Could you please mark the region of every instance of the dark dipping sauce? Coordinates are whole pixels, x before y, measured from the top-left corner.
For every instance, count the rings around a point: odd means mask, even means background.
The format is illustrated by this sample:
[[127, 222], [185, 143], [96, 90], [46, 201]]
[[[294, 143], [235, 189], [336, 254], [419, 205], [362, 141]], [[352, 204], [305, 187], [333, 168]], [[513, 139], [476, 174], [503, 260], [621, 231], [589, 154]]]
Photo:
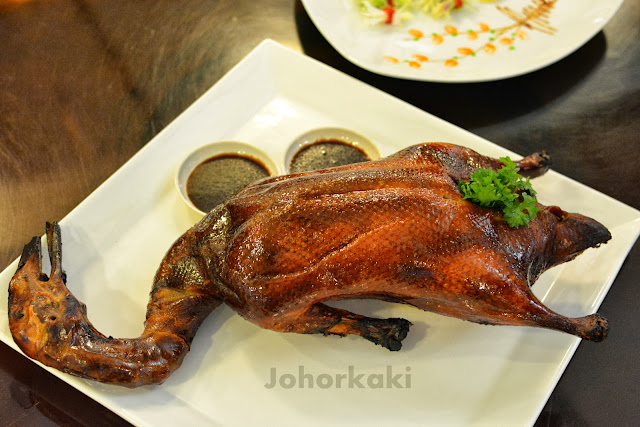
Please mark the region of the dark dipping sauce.
[[234, 154], [223, 154], [209, 158], [198, 165], [189, 176], [187, 183], [187, 195], [196, 207], [202, 211], [207, 212], [228, 199], [245, 186], [258, 180], [270, 176], [268, 169], [259, 161], [250, 157]]
[[323, 139], [303, 148], [295, 154], [290, 163], [290, 173], [296, 173], [309, 171], [362, 162], [372, 160], [362, 150], [348, 143], [335, 139]]

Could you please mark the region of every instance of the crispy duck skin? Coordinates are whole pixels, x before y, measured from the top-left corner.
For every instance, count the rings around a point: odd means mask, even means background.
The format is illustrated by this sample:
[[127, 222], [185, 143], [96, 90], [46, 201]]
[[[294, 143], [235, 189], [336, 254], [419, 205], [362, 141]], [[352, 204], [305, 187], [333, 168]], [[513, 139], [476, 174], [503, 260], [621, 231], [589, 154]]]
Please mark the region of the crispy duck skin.
[[[132, 387], [162, 382], [180, 365], [203, 319], [223, 302], [247, 320], [274, 331], [346, 336], [352, 333], [394, 351], [400, 349], [411, 323], [403, 318], [375, 319], [325, 305], [324, 301], [351, 298], [373, 298], [408, 304], [421, 309], [482, 324], [535, 326], [560, 331], [597, 342], [607, 337], [607, 320], [597, 314], [571, 319], [547, 309], [529, 289], [542, 272], [610, 239], [609, 231], [594, 219], [539, 204], [540, 214], [527, 226], [510, 229], [500, 212], [463, 200], [457, 184], [479, 168], [498, 169], [502, 163], [455, 144], [427, 143], [407, 148], [385, 159], [323, 170], [265, 179], [249, 186], [213, 210], [175, 242], [161, 262], [151, 291], [143, 335], [134, 339], [107, 338], [89, 323], [85, 307], [68, 291], [62, 266], [60, 227], [55, 223], [47, 227], [48, 250], [52, 266], [50, 277], [42, 273], [40, 239], [35, 237], [25, 248], [9, 290], [9, 325], [15, 341], [26, 355], [58, 370], [85, 378]], [[550, 163], [548, 155], [539, 152], [517, 162], [522, 175], [534, 177], [546, 172]]]

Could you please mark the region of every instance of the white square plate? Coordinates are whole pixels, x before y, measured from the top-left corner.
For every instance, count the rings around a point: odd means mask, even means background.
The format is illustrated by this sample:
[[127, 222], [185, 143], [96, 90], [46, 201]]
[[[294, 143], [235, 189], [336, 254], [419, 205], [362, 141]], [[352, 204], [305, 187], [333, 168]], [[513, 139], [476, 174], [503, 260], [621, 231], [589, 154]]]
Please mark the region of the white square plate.
[[[140, 425], [325, 425], [330, 424], [409, 425], [533, 424], [578, 345], [578, 338], [556, 332], [531, 328], [483, 326], [382, 302], [351, 302], [347, 305], [356, 311], [382, 317], [404, 317], [415, 323], [400, 352], [390, 352], [361, 339], [284, 334], [260, 329], [221, 306], [203, 324], [182, 367], [161, 386], [149, 386], [133, 390], [88, 381], [51, 371], [132, 423]], [[348, 128], [370, 137], [384, 156], [410, 145], [426, 141], [451, 141], [491, 156], [517, 155], [315, 61], [266, 40], [61, 221], [64, 257], [70, 290], [87, 305], [90, 320], [104, 334], [129, 338], [141, 334], [152, 277], [169, 245], [199, 219], [181, 200], [172, 182], [181, 158], [203, 143], [220, 140], [243, 140], [265, 151], [282, 170], [286, 149], [296, 136], [314, 127], [333, 126]], [[640, 230], [640, 212], [552, 171], [534, 182], [542, 202], [589, 215], [603, 222], [612, 232], [613, 240], [602, 248], [589, 250], [573, 262], [546, 272], [533, 289], [547, 305], [568, 316], [586, 315], [597, 310]], [[8, 329], [6, 304], [0, 304], [0, 339], [16, 349]], [[0, 299], [6, 301], [8, 283], [16, 268], [17, 260], [0, 275]], [[266, 387], [274, 371], [282, 383], [273, 388]]]

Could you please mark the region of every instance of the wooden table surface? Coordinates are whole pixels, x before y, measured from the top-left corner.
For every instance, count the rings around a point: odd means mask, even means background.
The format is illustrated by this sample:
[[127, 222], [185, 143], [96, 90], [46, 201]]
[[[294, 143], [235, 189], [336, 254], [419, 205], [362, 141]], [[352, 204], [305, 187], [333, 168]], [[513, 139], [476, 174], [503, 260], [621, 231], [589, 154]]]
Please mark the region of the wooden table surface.
[[[0, 0], [0, 271], [19, 255], [22, 247], [33, 235], [41, 235], [46, 220], [61, 219], [262, 40], [267, 37], [319, 60], [515, 152], [525, 153], [546, 149], [553, 155], [555, 170], [640, 210], [640, 153], [640, 2], [627, 0], [605, 28], [569, 57], [531, 74], [496, 82], [451, 85], [398, 80], [363, 71], [340, 56], [320, 34], [298, 0], [180, 0]], [[612, 322], [610, 337], [601, 344], [582, 343], [538, 419], [537, 425], [640, 425], [640, 326], [640, 246], [635, 244], [599, 311]], [[6, 346], [0, 343], [0, 425], [126, 425], [123, 420]]]

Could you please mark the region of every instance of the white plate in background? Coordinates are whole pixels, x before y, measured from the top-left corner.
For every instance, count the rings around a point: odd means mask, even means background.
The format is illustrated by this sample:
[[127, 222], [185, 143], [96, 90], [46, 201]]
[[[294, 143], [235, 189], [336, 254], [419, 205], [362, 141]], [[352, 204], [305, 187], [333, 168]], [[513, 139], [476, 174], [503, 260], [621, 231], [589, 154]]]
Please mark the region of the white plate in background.
[[[483, 326], [389, 303], [352, 301], [344, 305], [358, 312], [381, 317], [403, 317], [414, 323], [401, 351], [392, 353], [363, 339], [287, 334], [260, 329], [221, 305], [200, 328], [182, 366], [162, 386], [148, 386], [133, 390], [84, 380], [51, 370], [54, 374], [134, 424], [141, 425], [421, 425], [532, 425], [581, 340], [555, 331], [518, 327]], [[318, 127], [348, 128], [371, 139], [383, 157], [409, 145], [431, 140], [456, 142], [490, 156], [519, 156], [320, 63], [267, 40], [260, 45], [61, 221], [64, 265], [70, 290], [87, 305], [90, 320], [103, 334], [121, 337], [138, 336], [142, 330], [148, 296], [156, 269], [170, 244], [200, 218], [184, 204], [172, 182], [182, 159], [196, 147], [214, 141], [243, 141], [261, 149], [283, 171], [288, 147], [302, 133]], [[567, 316], [589, 315], [599, 307], [640, 230], [640, 212], [553, 171], [534, 182], [542, 203], [553, 204], [597, 218], [611, 230], [614, 239], [600, 248], [588, 250], [574, 261], [544, 273], [533, 290], [549, 307]], [[333, 385], [329, 388], [309, 387], [308, 379], [292, 388], [267, 388], [273, 370], [289, 379], [307, 375]], [[17, 350], [8, 330], [6, 304], [0, 304], [0, 339]], [[17, 260], [0, 274], [0, 300], [6, 301], [8, 283], [16, 268]], [[361, 376], [362, 389], [347, 377]], [[337, 375], [348, 378], [337, 387]], [[382, 377], [383, 388], [373, 388]]]
[[[407, 79], [437, 82], [472, 82], [496, 80], [512, 77], [540, 69], [565, 57], [583, 45], [602, 29], [622, 4], [623, 0], [584, 0], [580, 1], [556, 0], [543, 16], [537, 12], [527, 15], [526, 8], [541, 12], [542, 1], [524, 0], [499, 0], [495, 3], [474, 3], [450, 14], [450, 19], [437, 20], [419, 13], [414, 19], [402, 25], [370, 25], [359, 15], [354, 0], [301, 0], [311, 19], [328, 42], [345, 58], [364, 69], [383, 75]], [[497, 7], [508, 7], [512, 13], [502, 13]], [[523, 25], [516, 25], [519, 19]]]

